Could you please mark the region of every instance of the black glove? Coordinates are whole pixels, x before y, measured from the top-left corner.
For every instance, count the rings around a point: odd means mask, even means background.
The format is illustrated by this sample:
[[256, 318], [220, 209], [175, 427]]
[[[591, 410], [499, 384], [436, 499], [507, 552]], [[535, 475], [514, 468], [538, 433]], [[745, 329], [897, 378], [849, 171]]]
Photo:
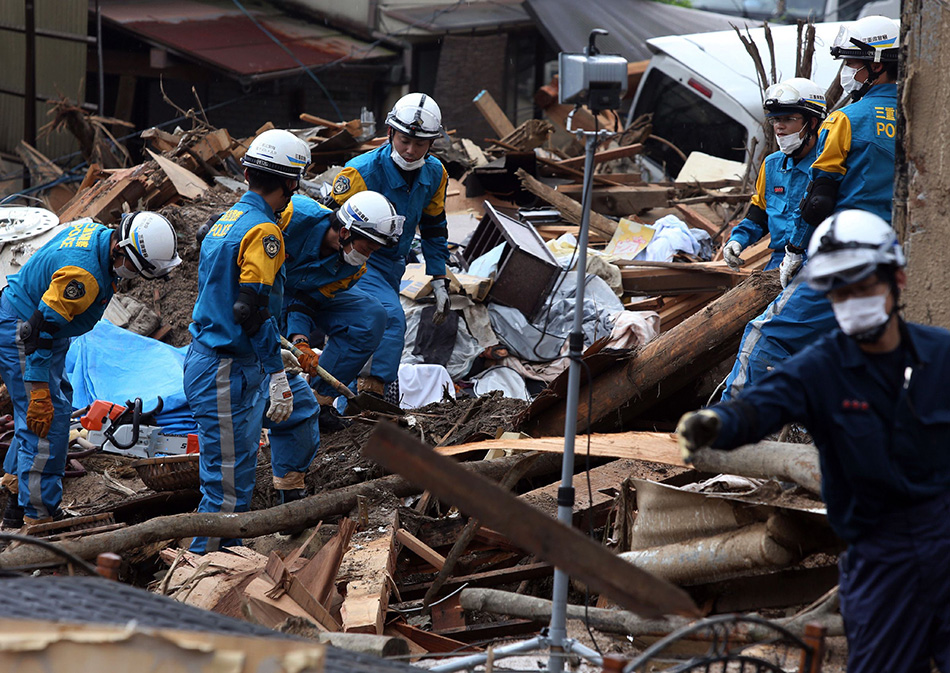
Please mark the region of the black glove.
[[202, 241], [213, 226], [220, 218], [224, 214], [223, 212], [209, 217], [208, 220], [197, 229], [195, 235], [196, 241], [200, 249]]
[[840, 183], [830, 178], [820, 177], [809, 183], [806, 193], [801, 202], [800, 207], [802, 218], [807, 224], [814, 227], [819, 225], [828, 217], [834, 213]]
[[721, 426], [721, 421], [718, 415], [710, 410], [705, 409], [699, 411], [686, 413], [680, 419], [676, 429], [677, 438], [680, 446], [684, 463], [692, 463], [693, 454], [703, 448], [710, 446], [718, 437]]

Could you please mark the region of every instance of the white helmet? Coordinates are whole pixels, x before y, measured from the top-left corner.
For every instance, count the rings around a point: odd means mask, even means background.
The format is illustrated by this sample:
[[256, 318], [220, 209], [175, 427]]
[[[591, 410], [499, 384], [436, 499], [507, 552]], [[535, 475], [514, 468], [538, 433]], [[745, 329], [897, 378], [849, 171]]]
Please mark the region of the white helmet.
[[344, 227], [351, 232], [365, 237], [387, 247], [394, 247], [398, 242], [403, 230], [404, 216], [398, 215], [394, 207], [386, 197], [374, 191], [361, 191], [350, 197], [337, 211], [337, 217]]
[[399, 99], [387, 116], [386, 124], [395, 130], [413, 137], [428, 139], [433, 139], [440, 136], [442, 119], [440, 108], [431, 97], [423, 93], [410, 93]]
[[805, 278], [810, 286], [817, 291], [826, 292], [836, 287], [858, 282], [869, 276], [882, 266], [901, 267], [905, 266], [905, 258], [895, 232], [882, 218], [869, 212], [858, 210], [845, 210], [830, 216], [818, 226], [812, 236], [808, 250], [808, 260], [805, 266]]
[[271, 129], [260, 134], [253, 141], [242, 159], [242, 165], [286, 178], [300, 179], [310, 162], [311, 154], [308, 144], [287, 130]]
[[896, 21], [883, 16], [868, 16], [853, 22], [842, 25], [830, 51], [834, 59], [857, 59], [878, 62], [897, 62], [899, 54], [899, 45], [900, 29]]
[[797, 111], [810, 114], [822, 120], [826, 117], [827, 107], [824, 90], [811, 80], [806, 78], [796, 77], [771, 86], [766, 91], [763, 107], [768, 115], [778, 115], [787, 114], [791, 111]]
[[123, 214], [119, 228], [119, 239], [116, 246], [130, 259], [140, 275], [148, 280], [164, 277], [182, 261], [177, 252], [177, 234], [170, 222], [160, 214], [146, 211]]

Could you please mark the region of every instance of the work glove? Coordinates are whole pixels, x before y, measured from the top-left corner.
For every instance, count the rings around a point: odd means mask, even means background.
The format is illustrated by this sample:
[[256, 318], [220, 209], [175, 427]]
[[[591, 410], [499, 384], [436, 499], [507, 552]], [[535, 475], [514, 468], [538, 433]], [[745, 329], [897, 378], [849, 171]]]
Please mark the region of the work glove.
[[676, 428], [677, 438], [684, 463], [689, 464], [693, 462], [693, 454], [703, 448], [710, 446], [718, 436], [721, 425], [721, 420], [715, 412], [705, 409], [699, 411], [686, 413], [680, 419]]
[[319, 361], [319, 354], [312, 349], [307, 342], [301, 341], [294, 344], [301, 353], [297, 358], [300, 366], [305, 372], [313, 376], [317, 375], [317, 368]]
[[280, 352], [283, 366], [286, 373], [291, 376], [301, 373], [303, 370], [297, 358], [289, 349], [281, 348]]
[[787, 287], [802, 265], [803, 261], [803, 255], [792, 251], [789, 246], [786, 246], [785, 255], [779, 267], [781, 284], [783, 288]]
[[741, 259], [739, 255], [743, 251], [743, 247], [738, 241], [732, 240], [727, 243], [723, 249], [723, 257], [729, 267], [733, 270], [738, 271], [740, 266], [745, 265], [745, 260]]
[[433, 289], [435, 301], [435, 312], [433, 315], [433, 323], [439, 325], [443, 323], [448, 316], [450, 309], [450, 305], [448, 289], [449, 281], [447, 278], [439, 278], [431, 281]]
[[286, 420], [290, 417], [293, 410], [293, 394], [289, 385], [286, 372], [282, 371], [277, 373], [271, 374], [269, 385], [269, 407], [266, 413], [267, 418], [276, 423], [280, 423]]
[[48, 384], [34, 384], [31, 391], [26, 420], [28, 429], [41, 438], [45, 438], [49, 432], [54, 413]]

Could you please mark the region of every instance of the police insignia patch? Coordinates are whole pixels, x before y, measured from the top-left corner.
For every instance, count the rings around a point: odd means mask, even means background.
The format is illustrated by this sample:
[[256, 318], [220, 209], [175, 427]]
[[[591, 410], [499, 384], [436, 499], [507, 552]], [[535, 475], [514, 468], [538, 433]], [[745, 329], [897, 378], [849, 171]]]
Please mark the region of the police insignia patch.
[[345, 176], [338, 176], [334, 183], [333, 190], [335, 194], [342, 194], [348, 192], [350, 188], [350, 180]]
[[64, 298], [68, 300], [76, 300], [82, 298], [86, 293], [84, 285], [79, 280], [71, 280], [64, 289], [63, 294]]
[[280, 250], [281, 244], [280, 240], [273, 234], [263, 238], [263, 242], [264, 252], [272, 259], [276, 257]]

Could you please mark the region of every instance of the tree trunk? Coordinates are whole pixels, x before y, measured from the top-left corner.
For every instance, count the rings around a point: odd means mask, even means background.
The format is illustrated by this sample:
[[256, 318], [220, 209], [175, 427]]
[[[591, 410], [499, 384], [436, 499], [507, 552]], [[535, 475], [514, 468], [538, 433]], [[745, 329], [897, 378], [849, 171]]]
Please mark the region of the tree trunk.
[[744, 446], [732, 451], [722, 451], [707, 449], [701, 450], [694, 455], [693, 467], [703, 472], [729, 474], [755, 478], [776, 478], [797, 483], [816, 495], [821, 495], [821, 476], [817, 448], [812, 445], [786, 443], [782, 442], [763, 441], [756, 444]]

